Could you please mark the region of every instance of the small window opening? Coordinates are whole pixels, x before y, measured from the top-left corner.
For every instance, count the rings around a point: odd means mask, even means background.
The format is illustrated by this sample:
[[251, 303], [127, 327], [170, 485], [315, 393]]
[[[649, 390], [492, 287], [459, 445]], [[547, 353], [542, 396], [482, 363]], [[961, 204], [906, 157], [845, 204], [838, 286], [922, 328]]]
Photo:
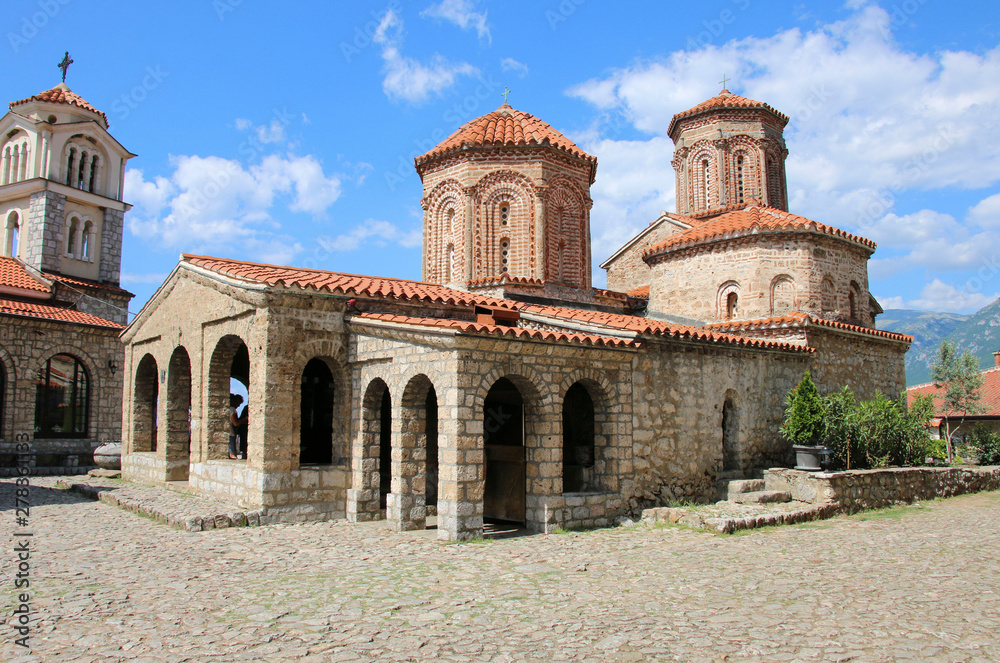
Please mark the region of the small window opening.
[[726, 315], [727, 319], [734, 319], [738, 314], [738, 294], [734, 292], [727, 295], [726, 306]]
[[509, 244], [507, 240], [501, 241], [501, 273], [508, 273], [508, 266]]
[[744, 160], [741, 155], [737, 160], [737, 194], [739, 203], [744, 203], [744, 177], [743, 170]]
[[505, 204], [500, 206], [500, 213], [501, 225], [505, 227], [508, 223], [509, 213], [509, 206]]
[[709, 161], [707, 159], [702, 161], [703, 179], [703, 191], [704, 207], [706, 210], [709, 206], [710, 186]]

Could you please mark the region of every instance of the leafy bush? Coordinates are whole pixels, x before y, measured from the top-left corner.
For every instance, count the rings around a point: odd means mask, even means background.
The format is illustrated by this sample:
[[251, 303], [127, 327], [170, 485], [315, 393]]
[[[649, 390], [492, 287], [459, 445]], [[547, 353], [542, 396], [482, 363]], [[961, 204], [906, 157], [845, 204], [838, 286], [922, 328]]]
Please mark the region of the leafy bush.
[[814, 383], [811, 378], [809, 371], [806, 371], [801, 381], [789, 394], [786, 401], [787, 406], [785, 420], [781, 428], [782, 435], [794, 445], [807, 445], [812, 446], [819, 445], [823, 437], [824, 431], [824, 407], [823, 402]]
[[858, 469], [922, 464], [928, 454], [930, 439], [926, 425], [931, 416], [933, 405], [928, 399], [917, 399], [911, 407], [907, 408], [905, 393], [899, 400], [890, 400], [877, 391], [874, 400], [859, 402], [847, 386], [822, 399], [822, 443], [832, 449], [831, 466], [837, 469]]
[[968, 446], [974, 448], [980, 465], [1000, 465], [1000, 434], [980, 426], [972, 431], [966, 438], [966, 442]]

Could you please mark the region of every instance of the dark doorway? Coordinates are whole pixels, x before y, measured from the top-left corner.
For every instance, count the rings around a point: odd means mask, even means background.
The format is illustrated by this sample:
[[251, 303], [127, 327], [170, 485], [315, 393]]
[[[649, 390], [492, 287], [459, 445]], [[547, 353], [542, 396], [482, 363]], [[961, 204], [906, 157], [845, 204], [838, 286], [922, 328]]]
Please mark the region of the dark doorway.
[[575, 383], [567, 392], [564, 402], [562, 415], [563, 431], [563, 492], [584, 492], [598, 489], [594, 475], [595, 457], [595, 444], [594, 405], [589, 393], [581, 384]]
[[735, 471], [740, 469], [739, 451], [737, 442], [739, 426], [737, 410], [731, 399], [727, 398], [724, 403], [722, 417], [723, 459], [723, 472]]
[[332, 374], [325, 362], [319, 359], [312, 359], [307, 364], [302, 374], [301, 397], [300, 464], [332, 464], [332, 447], [334, 383]]
[[427, 507], [436, 507], [438, 494], [438, 404], [435, 390], [432, 385], [428, 391], [426, 399], [426, 468], [425, 491], [425, 503]]
[[387, 506], [387, 496], [391, 490], [391, 459], [392, 455], [391, 440], [391, 402], [388, 390], [383, 392], [380, 407], [379, 446], [379, 466], [380, 508], [385, 510]]
[[524, 410], [522, 396], [514, 384], [505, 378], [500, 378], [488, 392], [484, 404], [485, 485], [484, 490], [484, 517], [507, 521], [525, 523], [526, 485], [524, 435]]

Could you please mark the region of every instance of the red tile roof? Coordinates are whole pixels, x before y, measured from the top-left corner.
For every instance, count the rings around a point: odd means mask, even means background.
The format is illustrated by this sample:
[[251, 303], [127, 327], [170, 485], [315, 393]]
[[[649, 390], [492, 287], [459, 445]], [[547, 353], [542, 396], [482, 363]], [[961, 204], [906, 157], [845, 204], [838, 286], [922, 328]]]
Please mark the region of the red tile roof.
[[74, 92], [73, 93], [65, 83], [61, 83], [53, 88], [28, 98], [12, 102], [11, 101], [8, 108], [13, 109], [17, 106], [33, 102], [57, 103], [75, 106], [96, 114], [103, 119], [104, 128], [108, 128], [109, 124], [106, 115]]
[[767, 111], [774, 115], [783, 126], [788, 123], [789, 118], [772, 107], [768, 104], [730, 93], [727, 89], [723, 89], [719, 94], [689, 109], [674, 115], [668, 128], [668, 135], [674, 138], [674, 131], [679, 121], [705, 112], [722, 109], [759, 109]]
[[584, 333], [573, 333], [484, 324], [475, 322], [447, 319], [414, 317], [401, 315], [374, 313], [357, 313], [351, 315], [351, 319], [361, 319], [430, 327], [453, 329], [465, 334], [484, 334], [531, 340], [546, 340], [609, 347], [638, 347], [639, 343], [632, 340]]
[[482, 305], [505, 308], [516, 308], [516, 302], [476, 295], [433, 284], [400, 279], [347, 274], [322, 270], [288, 267], [204, 256], [184, 254], [181, 261], [233, 278], [264, 285], [306, 289], [366, 297], [418, 301], [463, 306]]
[[[1000, 417], [1000, 368], [992, 368], [981, 372], [983, 379], [983, 386], [979, 392], [982, 398], [981, 404], [987, 410], [970, 416], [989, 417]], [[938, 409], [934, 413], [939, 417], [949, 417], [953, 418], [966, 416], [959, 412], [941, 410], [943, 393], [944, 389], [935, 387], [932, 383], [912, 387], [907, 390], [908, 401], [912, 403], [917, 395], [934, 395], [936, 405]]]
[[707, 324], [706, 328], [729, 332], [754, 331], [771, 329], [804, 327], [812, 325], [821, 326], [858, 333], [900, 342], [912, 343], [914, 337], [907, 335], [894, 333], [867, 327], [829, 320], [811, 315], [807, 313], [793, 313], [786, 315], [750, 320], [738, 320]]
[[749, 235], [795, 231], [820, 233], [845, 240], [874, 251], [877, 245], [870, 240], [789, 212], [766, 206], [751, 205], [742, 209], [728, 212], [721, 215], [709, 222], [674, 235], [646, 250], [643, 254], [644, 259], [664, 254], [675, 249], [690, 247], [704, 242], [741, 237]]
[[134, 297], [134, 294], [118, 286], [107, 284], [99, 283], [87, 280], [75, 278], [49, 272], [42, 272], [46, 278], [66, 284], [71, 286], [102, 290]]
[[501, 275], [491, 276], [475, 279], [471, 279], [468, 283], [469, 288], [482, 287], [487, 287], [506, 284], [514, 284], [535, 287], [544, 287], [545, 281], [536, 278], [512, 276], [508, 274]]
[[494, 146], [520, 146], [547, 145], [569, 153], [579, 158], [596, 163], [596, 157], [587, 154], [571, 141], [548, 124], [529, 114], [512, 108], [509, 104], [504, 103], [497, 110], [472, 120], [461, 127], [429, 152], [415, 158], [415, 163], [418, 167], [427, 161], [452, 152], [471, 147]]
[[628, 291], [624, 293], [630, 297], [636, 298], [640, 298], [649, 299], [650, 286], [646, 285]]
[[48, 294], [51, 290], [49, 285], [32, 276], [21, 261], [12, 257], [0, 257], [0, 287], [13, 288]]
[[38, 319], [117, 329], [124, 329], [123, 325], [109, 321], [99, 317], [72, 309], [41, 304], [21, 302], [7, 299], [0, 299], [0, 315]]
[[642, 335], [664, 337], [679, 340], [690, 340], [764, 349], [786, 350], [797, 352], [814, 352], [812, 348], [790, 343], [750, 338], [715, 332], [708, 329], [684, 325], [680, 325], [638, 316], [589, 310], [573, 309], [532, 304], [522, 306], [521, 311], [570, 320], [621, 331], [630, 331]]

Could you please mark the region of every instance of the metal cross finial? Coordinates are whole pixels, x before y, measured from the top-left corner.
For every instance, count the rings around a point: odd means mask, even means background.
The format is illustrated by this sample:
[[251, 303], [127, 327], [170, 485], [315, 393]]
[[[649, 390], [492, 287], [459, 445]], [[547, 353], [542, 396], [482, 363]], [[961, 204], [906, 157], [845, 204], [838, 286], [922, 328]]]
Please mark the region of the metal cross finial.
[[503, 91], [502, 95], [504, 98], [504, 102], [506, 105], [507, 101], [507, 96], [513, 91], [510, 91], [505, 85], [504, 93]]
[[722, 84], [724, 90], [726, 89], [726, 85], [729, 79], [728, 79], [725, 74], [724, 77], [722, 81], [719, 82]]
[[66, 51], [63, 60], [57, 65], [62, 71], [62, 82], [65, 83], [67, 71], [70, 65], [75, 62], [70, 57], [68, 51]]

